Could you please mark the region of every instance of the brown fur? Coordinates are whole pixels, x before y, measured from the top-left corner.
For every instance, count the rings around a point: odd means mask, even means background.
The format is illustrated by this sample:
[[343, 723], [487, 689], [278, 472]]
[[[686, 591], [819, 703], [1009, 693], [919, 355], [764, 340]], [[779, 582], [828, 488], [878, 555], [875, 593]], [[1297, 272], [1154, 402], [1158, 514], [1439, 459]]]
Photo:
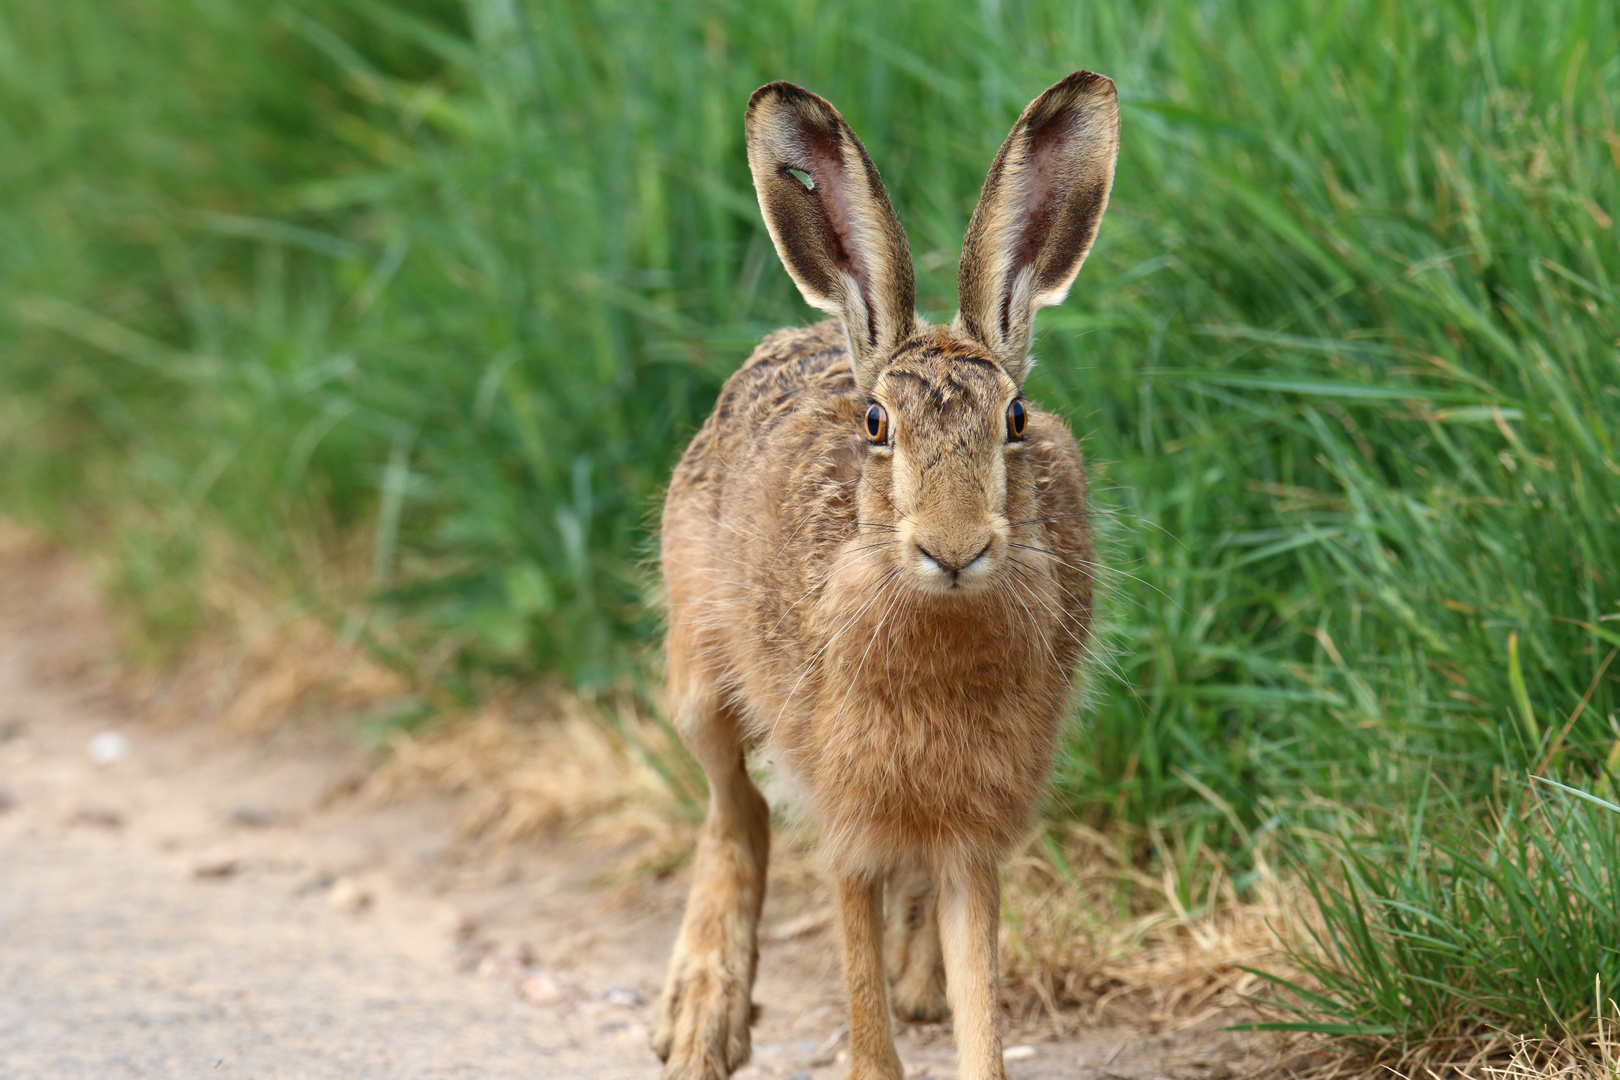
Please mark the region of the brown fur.
[[[772, 83], [749, 103], [749, 157], [764, 214], [785, 264], [808, 299], [841, 319], [771, 334], [731, 380], [675, 471], [664, 510], [662, 566], [669, 604], [669, 692], [678, 730], [710, 778], [711, 798], [687, 913], [653, 1039], [669, 1077], [722, 1078], [744, 1062], [768, 838], [768, 810], [743, 767], [747, 751], [764, 750], [808, 788], [839, 889], [851, 1010], [852, 1077], [898, 1078], [883, 971], [881, 899], [884, 876], [901, 873], [901, 903], [921, 903], [920, 917], [902, 921], [911, 940], [891, 954], [903, 1014], [938, 1017], [941, 961], [965, 1078], [1001, 1077], [996, 988], [997, 865], [1025, 829], [1041, 795], [1090, 623], [1092, 557], [1083, 462], [1061, 419], [1029, 407], [1025, 436], [1010, 439], [1007, 416], [1029, 364], [1007, 344], [1028, 341], [1028, 325], [997, 335], [980, 332], [965, 312], [951, 328], [920, 325], [912, 309], [910, 254], [869, 157], [831, 105], [800, 89]], [[1048, 159], [1106, 161], [1107, 170], [1051, 170], [1039, 155], [1002, 150], [987, 186], [963, 266], [964, 297], [975, 289], [1017, 323], [1062, 295], [1089, 246], [1111, 181], [1116, 113], [1111, 82], [1093, 75], [1064, 80], [1030, 106], [1007, 145], [1040, 142]], [[863, 423], [872, 402], [887, 410], [889, 439], [874, 445]]]
[[891, 874], [888, 884], [890, 913], [885, 932], [885, 968], [894, 990], [894, 1011], [903, 1019], [920, 1022], [941, 1021], [948, 1015], [944, 969], [938, 927], [938, 894], [928, 871], [915, 867], [901, 867]]

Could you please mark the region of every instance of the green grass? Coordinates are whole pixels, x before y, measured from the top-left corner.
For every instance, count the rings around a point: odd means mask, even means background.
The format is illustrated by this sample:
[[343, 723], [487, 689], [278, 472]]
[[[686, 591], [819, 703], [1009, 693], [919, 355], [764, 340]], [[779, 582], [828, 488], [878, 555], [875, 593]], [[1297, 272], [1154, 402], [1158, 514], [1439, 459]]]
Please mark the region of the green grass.
[[[194, 587], [221, 548], [322, 611], [468, 700], [488, 681], [559, 674], [588, 689], [634, 685], [658, 633], [647, 526], [667, 471], [723, 380], [765, 330], [809, 317], [771, 253], [748, 184], [739, 117], [749, 91], [774, 77], [802, 81], [838, 103], [879, 163], [918, 256], [920, 308], [948, 317], [961, 234], [993, 151], [1025, 101], [1077, 66], [1112, 74], [1124, 98], [1123, 148], [1114, 197], [1096, 249], [1067, 305], [1043, 314], [1032, 398], [1063, 410], [1086, 441], [1112, 569], [1106, 615], [1112, 657], [1060, 762], [1053, 812], [1157, 831], [1173, 861], [1221, 850], [1241, 876], [1257, 838], [1319, 820], [1321, 806], [1400, 807], [1433, 776], [1458, 807], [1443, 837], [1407, 813], [1372, 818], [1391, 844], [1416, 835], [1446, 866], [1499, 849], [1488, 806], [1532, 771], [1610, 796], [1620, 743], [1620, 563], [1620, 131], [1620, 18], [1598, 0], [1277, 3], [663, 3], [466, 0], [136, 0], [118, 5], [0, 0], [0, 508], [109, 555], [109, 583], [157, 656], [206, 620]], [[333, 560], [351, 568], [366, 622], [321, 572]], [[1391, 881], [1352, 873], [1345, 888], [1383, 896]], [[1527, 870], [1553, 883], [1562, 847]]]
[[1484, 837], [1472, 809], [1420, 795], [1414, 814], [1374, 839], [1344, 833], [1334, 844], [1339, 873], [1331, 883], [1314, 881], [1311, 889], [1325, 917], [1325, 927], [1297, 947], [1295, 963], [1316, 980], [1312, 988], [1272, 977], [1286, 992], [1284, 1008], [1301, 1019], [1255, 1026], [1339, 1035], [1373, 1055], [1394, 1056], [1408, 1072], [1420, 1059], [1507, 1033], [1562, 1038], [1587, 1031], [1609, 1006], [1620, 971], [1620, 851], [1619, 806], [1555, 787], [1550, 796], [1522, 790], [1501, 806]]

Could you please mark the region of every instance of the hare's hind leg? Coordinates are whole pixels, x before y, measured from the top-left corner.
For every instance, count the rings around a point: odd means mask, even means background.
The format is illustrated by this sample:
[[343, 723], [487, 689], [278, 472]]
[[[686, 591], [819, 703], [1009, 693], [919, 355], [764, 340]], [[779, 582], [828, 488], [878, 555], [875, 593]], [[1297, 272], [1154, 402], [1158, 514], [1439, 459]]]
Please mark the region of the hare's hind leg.
[[723, 1080], [749, 1059], [753, 984], [757, 960], [757, 926], [765, 890], [770, 824], [767, 804], [745, 771], [742, 739], [735, 713], [721, 702], [712, 685], [700, 685], [671, 649], [670, 670], [676, 724], [684, 743], [704, 769], [711, 790], [707, 816], [700, 834], [686, 911], [659, 1006], [652, 1047], [665, 1063], [664, 1080]]
[[920, 868], [900, 868], [891, 873], [887, 886], [888, 914], [885, 941], [886, 966], [892, 989], [894, 1011], [902, 1020], [930, 1022], [943, 1020], [949, 1014], [938, 924], [938, 895], [929, 872]]

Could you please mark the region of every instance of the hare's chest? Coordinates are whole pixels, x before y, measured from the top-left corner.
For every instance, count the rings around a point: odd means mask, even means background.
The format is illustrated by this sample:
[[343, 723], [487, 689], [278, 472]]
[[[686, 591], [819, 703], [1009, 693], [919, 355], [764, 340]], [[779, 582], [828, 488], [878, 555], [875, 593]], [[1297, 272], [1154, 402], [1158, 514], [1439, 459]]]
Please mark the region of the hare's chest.
[[825, 693], [808, 722], [813, 732], [807, 743], [816, 748], [803, 773], [814, 793], [825, 839], [835, 848], [886, 853], [935, 850], [951, 846], [1005, 848], [1017, 839], [1040, 797], [1049, 769], [1066, 698], [1042, 681], [1009, 680], [1007, 668], [969, 663], [949, 669], [875, 667], [848, 683], [843, 694]]

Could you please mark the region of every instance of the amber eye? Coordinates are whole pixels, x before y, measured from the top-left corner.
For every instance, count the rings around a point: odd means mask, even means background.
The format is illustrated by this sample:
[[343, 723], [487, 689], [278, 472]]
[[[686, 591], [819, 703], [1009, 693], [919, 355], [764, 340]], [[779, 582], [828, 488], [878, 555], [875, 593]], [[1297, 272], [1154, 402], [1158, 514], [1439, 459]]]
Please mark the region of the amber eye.
[[1007, 430], [1009, 439], [1018, 440], [1024, 437], [1027, 421], [1027, 411], [1021, 400], [1014, 400], [1010, 405], [1007, 412]]
[[867, 433], [872, 443], [882, 443], [887, 440], [888, 432], [888, 419], [886, 411], [881, 405], [874, 403], [868, 409], [865, 416], [865, 424]]

